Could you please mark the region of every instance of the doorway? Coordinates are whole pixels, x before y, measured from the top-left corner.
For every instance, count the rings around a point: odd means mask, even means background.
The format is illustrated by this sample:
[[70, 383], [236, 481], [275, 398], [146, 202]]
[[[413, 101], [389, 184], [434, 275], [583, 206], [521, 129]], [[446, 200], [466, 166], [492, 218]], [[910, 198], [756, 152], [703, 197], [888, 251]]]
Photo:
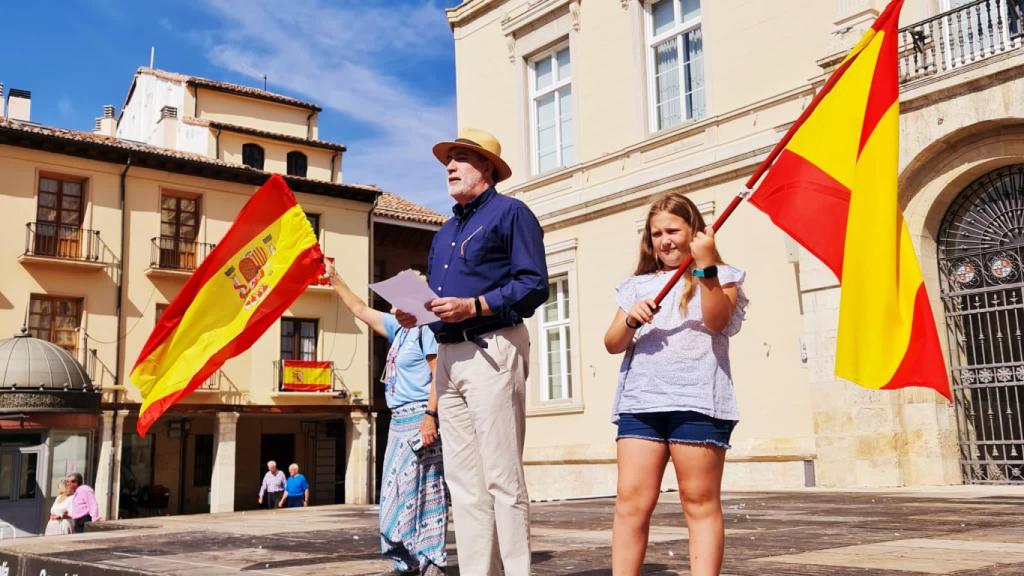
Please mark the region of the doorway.
[[43, 526], [43, 508], [45, 497], [47, 451], [41, 433], [0, 435], [0, 539], [41, 534]]

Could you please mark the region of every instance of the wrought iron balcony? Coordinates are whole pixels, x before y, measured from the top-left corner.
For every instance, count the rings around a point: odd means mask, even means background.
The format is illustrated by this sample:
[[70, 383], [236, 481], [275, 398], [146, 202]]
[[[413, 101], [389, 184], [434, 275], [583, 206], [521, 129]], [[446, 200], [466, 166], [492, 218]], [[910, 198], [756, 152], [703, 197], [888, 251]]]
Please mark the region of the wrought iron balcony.
[[80, 227], [50, 222], [37, 222], [26, 223], [26, 233], [25, 256], [50, 258], [90, 262], [99, 262], [100, 256], [100, 246], [99, 231], [85, 229]]
[[173, 237], [161, 237], [152, 238], [151, 268], [190, 272], [195, 270], [214, 248], [216, 244], [189, 241]]
[[[289, 393], [311, 392], [327, 394], [333, 394], [340, 399], [349, 397], [349, 393], [336, 369], [333, 362], [310, 362], [286, 360], [282, 361], [274, 361], [273, 366], [278, 392]], [[324, 377], [318, 378], [317, 372]]]
[[1000, 54], [1021, 48], [1024, 43], [1024, 0], [978, 0], [900, 29], [899, 70], [900, 82], [905, 83], [970, 65]]

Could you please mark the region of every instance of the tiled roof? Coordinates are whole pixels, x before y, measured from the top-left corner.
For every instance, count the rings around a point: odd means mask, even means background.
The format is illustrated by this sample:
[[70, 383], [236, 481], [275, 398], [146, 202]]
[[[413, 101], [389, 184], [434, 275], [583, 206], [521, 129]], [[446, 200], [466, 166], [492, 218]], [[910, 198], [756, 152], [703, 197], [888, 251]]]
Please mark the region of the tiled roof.
[[316, 139], [309, 139], [273, 132], [227, 123], [203, 119], [185, 118], [182, 121], [187, 124], [210, 127], [230, 131], [258, 136], [269, 139], [290, 142], [320, 148], [341, 151], [345, 151], [348, 149], [342, 144]]
[[[133, 152], [133, 158], [148, 161], [153, 167], [170, 171], [182, 171], [185, 161], [199, 170], [191, 170], [202, 176], [225, 179], [211, 174], [230, 175], [230, 180], [258, 183], [263, 181], [270, 173], [239, 164], [232, 163], [198, 154], [164, 148], [104, 135], [43, 125], [4, 118], [0, 120], [0, 143], [33, 147], [40, 147], [28, 138], [32, 136], [44, 138], [48, 142], [60, 142], [65, 148], [57, 149], [51, 144], [40, 148], [104, 161], [121, 162], [126, 152]], [[294, 190], [302, 192], [318, 193], [332, 196], [357, 198], [363, 201], [370, 201], [381, 192], [379, 188], [370, 185], [342, 184], [294, 176], [285, 176]]]
[[374, 213], [379, 216], [392, 219], [438, 226], [444, 223], [447, 218], [443, 215], [437, 212], [404, 199], [398, 196], [385, 192], [379, 197]]
[[319, 112], [321, 108], [315, 104], [253, 87], [213, 80], [145, 67], [140, 67], [137, 72], [174, 81], [178, 81], [193, 85], [265, 100], [312, 110]]

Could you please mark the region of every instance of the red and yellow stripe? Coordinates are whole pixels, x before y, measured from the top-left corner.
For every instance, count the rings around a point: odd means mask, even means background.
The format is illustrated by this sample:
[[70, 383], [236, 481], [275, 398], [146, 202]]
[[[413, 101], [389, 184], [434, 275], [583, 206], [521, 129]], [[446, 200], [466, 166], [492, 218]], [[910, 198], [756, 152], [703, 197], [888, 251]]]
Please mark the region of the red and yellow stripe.
[[248, 201], [223, 239], [192, 275], [161, 317], [141, 352], [131, 374], [131, 380], [140, 391], [143, 398], [137, 429], [142, 435], [169, 407], [199, 386], [229, 359], [247, 350], [323, 270], [322, 253], [307, 218], [282, 177], [274, 174]]
[[813, 109], [809, 109], [750, 201], [832, 270], [842, 284], [836, 356], [836, 375], [870, 389], [888, 389], [918, 386], [931, 388], [950, 398], [949, 382], [919, 264], [898, 202], [899, 112], [897, 60], [897, 23], [903, 0], [893, 0], [829, 79]]

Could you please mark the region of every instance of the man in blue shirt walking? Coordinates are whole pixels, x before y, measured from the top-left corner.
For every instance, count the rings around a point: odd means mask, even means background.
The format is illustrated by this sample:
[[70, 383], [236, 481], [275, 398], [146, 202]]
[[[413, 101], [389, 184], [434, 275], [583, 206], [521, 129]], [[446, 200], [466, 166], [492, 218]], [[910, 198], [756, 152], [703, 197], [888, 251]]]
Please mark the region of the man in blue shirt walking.
[[309, 505], [309, 485], [303, 474], [299, 473], [299, 467], [296, 463], [292, 463], [289, 467], [289, 476], [286, 482], [284, 495], [281, 499], [279, 507], [304, 507]]
[[[459, 566], [463, 574], [498, 576], [503, 566], [506, 576], [530, 575], [529, 503], [522, 463], [525, 428], [525, 388], [528, 371], [529, 335], [523, 323], [548, 297], [548, 280], [542, 230], [533, 212], [521, 201], [498, 193], [493, 185], [511, 176], [511, 170], [502, 157], [498, 139], [483, 130], [465, 129], [455, 141], [437, 143], [432, 152], [445, 167], [449, 193], [455, 201], [454, 214], [434, 236], [429, 255], [429, 285], [440, 297], [427, 305], [442, 320], [431, 325], [439, 344], [436, 375], [440, 428], [445, 443], [444, 464], [454, 512]], [[412, 315], [397, 312], [398, 320], [407, 327], [416, 323]]]

